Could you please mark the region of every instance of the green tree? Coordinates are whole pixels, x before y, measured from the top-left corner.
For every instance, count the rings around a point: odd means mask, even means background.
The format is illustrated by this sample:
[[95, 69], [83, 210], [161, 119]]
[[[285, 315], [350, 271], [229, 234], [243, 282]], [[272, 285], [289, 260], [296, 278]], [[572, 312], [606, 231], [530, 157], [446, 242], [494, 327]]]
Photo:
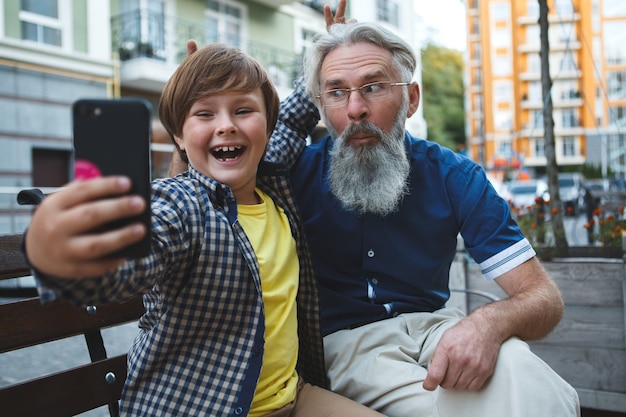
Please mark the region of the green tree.
[[463, 61], [461, 52], [429, 43], [422, 50], [422, 94], [424, 117], [427, 123], [427, 133], [428, 139], [437, 142], [454, 150], [458, 150], [460, 145], [465, 146], [466, 141], [465, 132], [464, 101], [463, 70]]

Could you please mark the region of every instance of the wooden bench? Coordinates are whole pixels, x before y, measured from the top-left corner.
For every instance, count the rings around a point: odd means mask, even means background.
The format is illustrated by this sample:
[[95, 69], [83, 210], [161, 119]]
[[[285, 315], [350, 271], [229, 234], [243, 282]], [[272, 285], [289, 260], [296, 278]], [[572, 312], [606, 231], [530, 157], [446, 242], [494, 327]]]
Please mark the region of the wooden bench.
[[[84, 335], [91, 362], [64, 371], [46, 375], [0, 388], [0, 406], [2, 415], [15, 417], [20, 416], [71, 416], [108, 405], [110, 416], [119, 416], [119, 401], [127, 372], [126, 353], [108, 358], [100, 330], [113, 326], [135, 321], [145, 312], [140, 296], [124, 304], [99, 305], [80, 308], [63, 301], [42, 304], [36, 296], [0, 304], [0, 354], [78, 335]], [[30, 272], [19, 250], [22, 235], [0, 235], [0, 281], [4, 280], [30, 276]]]

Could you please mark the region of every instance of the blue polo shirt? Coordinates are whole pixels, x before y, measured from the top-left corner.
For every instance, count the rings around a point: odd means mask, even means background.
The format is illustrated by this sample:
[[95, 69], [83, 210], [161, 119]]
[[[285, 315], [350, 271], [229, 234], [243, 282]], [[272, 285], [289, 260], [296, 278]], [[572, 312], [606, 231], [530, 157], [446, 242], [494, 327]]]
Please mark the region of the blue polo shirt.
[[323, 335], [394, 316], [404, 312], [431, 312], [444, 307], [449, 297], [449, 269], [456, 252], [457, 235], [461, 234], [468, 252], [479, 265], [485, 279], [494, 279], [530, 258], [536, 254], [510, 215], [508, 204], [499, 196], [490, 184], [482, 168], [467, 158], [429, 141], [414, 138], [406, 132], [404, 140], [410, 163], [409, 194], [405, 196], [398, 211], [388, 216], [362, 215], [344, 209], [341, 204], [331, 193], [328, 180], [329, 153], [333, 143], [329, 136], [305, 149], [291, 170], [295, 196], [302, 216], [315, 270], [319, 282]]

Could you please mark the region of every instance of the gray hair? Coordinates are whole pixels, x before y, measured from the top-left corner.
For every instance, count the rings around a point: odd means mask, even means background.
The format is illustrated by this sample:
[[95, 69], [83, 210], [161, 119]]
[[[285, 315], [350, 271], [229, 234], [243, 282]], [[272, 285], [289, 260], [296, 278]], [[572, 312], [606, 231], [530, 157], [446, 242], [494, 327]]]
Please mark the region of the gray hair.
[[416, 59], [411, 47], [404, 40], [378, 24], [371, 22], [358, 22], [360, 23], [336, 24], [332, 25], [328, 33], [319, 36], [311, 47], [307, 49], [304, 59], [304, 76], [307, 93], [314, 98], [320, 93], [321, 87], [320, 77], [322, 64], [329, 53], [340, 46], [361, 43], [370, 43], [392, 52], [392, 66], [406, 83], [411, 80], [417, 65]]

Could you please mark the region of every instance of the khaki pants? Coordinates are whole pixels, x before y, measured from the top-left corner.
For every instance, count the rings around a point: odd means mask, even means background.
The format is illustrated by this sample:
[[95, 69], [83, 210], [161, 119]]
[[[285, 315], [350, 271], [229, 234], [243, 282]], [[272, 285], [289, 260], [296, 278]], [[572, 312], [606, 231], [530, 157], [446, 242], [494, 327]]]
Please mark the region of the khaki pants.
[[577, 392], [530, 350], [526, 343], [516, 338], [511, 338], [502, 345], [493, 375], [480, 391], [475, 392], [438, 389], [433, 392], [424, 390], [421, 386], [427, 371], [427, 367], [442, 333], [463, 317], [460, 311], [452, 309], [443, 309], [433, 313], [411, 313], [352, 329], [338, 331], [324, 338], [325, 357], [332, 390], [391, 417], [560, 417], [581, 416]]
[[346, 398], [332, 392], [304, 382], [300, 379], [295, 400], [291, 403], [274, 412], [267, 415], [264, 417], [384, 417], [383, 415]]

